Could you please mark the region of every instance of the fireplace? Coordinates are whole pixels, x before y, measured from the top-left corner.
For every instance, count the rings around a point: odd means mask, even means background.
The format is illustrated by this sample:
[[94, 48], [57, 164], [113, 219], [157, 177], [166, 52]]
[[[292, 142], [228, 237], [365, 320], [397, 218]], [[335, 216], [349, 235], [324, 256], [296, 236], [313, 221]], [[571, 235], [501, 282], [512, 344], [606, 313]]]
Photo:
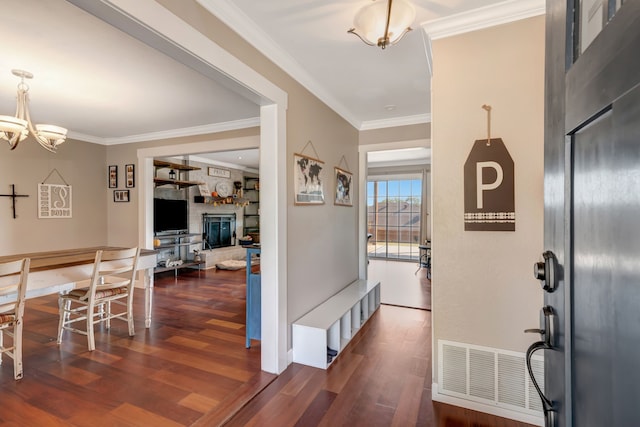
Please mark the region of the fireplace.
[[236, 213], [226, 214], [219, 214], [203, 213], [203, 249], [213, 249], [231, 246], [235, 246], [236, 232]]

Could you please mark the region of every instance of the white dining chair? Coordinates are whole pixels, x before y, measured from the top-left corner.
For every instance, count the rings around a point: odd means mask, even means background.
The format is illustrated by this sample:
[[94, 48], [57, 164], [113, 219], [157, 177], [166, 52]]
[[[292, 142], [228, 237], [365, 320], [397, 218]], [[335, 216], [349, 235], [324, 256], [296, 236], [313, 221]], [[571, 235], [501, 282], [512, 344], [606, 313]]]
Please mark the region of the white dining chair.
[[[128, 323], [129, 336], [134, 336], [133, 301], [135, 278], [140, 250], [136, 248], [118, 250], [98, 250], [96, 254], [92, 276], [86, 283], [79, 283], [77, 288], [59, 296], [59, 310], [60, 314], [57, 343], [61, 344], [64, 330], [86, 335], [89, 351], [95, 350], [94, 325], [104, 322], [108, 330], [113, 319], [119, 319]], [[84, 322], [86, 326], [84, 330], [76, 328], [74, 324]], [[112, 302], [114, 307], [117, 311], [112, 311]]]
[[[4, 353], [14, 360], [14, 377], [16, 381], [23, 377], [22, 349], [22, 337], [25, 297], [30, 261], [29, 257], [21, 260], [10, 262], [0, 264], [0, 363], [2, 363], [2, 357]], [[5, 343], [4, 335], [7, 335], [11, 341], [11, 345]]]

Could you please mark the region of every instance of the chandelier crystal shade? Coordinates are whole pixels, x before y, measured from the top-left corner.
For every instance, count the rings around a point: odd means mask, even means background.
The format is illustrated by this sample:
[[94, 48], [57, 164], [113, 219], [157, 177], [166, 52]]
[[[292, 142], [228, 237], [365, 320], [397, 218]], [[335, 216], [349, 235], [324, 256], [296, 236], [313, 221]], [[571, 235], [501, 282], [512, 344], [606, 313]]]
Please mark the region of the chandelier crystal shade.
[[45, 124], [39, 124], [33, 125], [30, 116], [28, 107], [29, 99], [28, 93], [29, 87], [24, 80], [33, 78], [33, 74], [27, 71], [14, 69], [12, 73], [16, 76], [21, 78], [18, 88], [17, 97], [17, 106], [15, 116], [0, 115], [0, 139], [7, 140], [12, 150], [14, 150], [20, 142], [27, 138], [30, 132], [42, 147], [50, 151], [55, 153], [58, 146], [65, 141], [67, 133], [67, 129], [58, 126]]
[[411, 4], [404, 0], [377, 0], [359, 10], [354, 19], [354, 27], [347, 31], [357, 36], [365, 43], [372, 46], [378, 46], [384, 49], [389, 45], [397, 44], [406, 33], [412, 30], [411, 25], [415, 18], [415, 10]]

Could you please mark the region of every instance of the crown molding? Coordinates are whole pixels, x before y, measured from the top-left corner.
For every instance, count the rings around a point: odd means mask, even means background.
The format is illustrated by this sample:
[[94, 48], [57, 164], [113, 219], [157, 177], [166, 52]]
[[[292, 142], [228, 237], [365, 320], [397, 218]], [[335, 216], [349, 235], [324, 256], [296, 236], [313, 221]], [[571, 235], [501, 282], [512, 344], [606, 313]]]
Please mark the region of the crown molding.
[[183, 137], [243, 129], [260, 126], [260, 117], [251, 118], [186, 128], [175, 129], [164, 131], [154, 132], [123, 137], [108, 138], [104, 138], [83, 134], [77, 132], [69, 131], [68, 137], [74, 139], [106, 146], [148, 141]]
[[503, 2], [494, 4], [480, 8], [450, 16], [425, 22], [421, 26], [431, 40], [435, 40], [469, 32], [483, 29], [515, 21], [545, 14], [545, 0], [509, 0]]
[[316, 80], [312, 78], [296, 60], [284, 50], [230, 0], [195, 0], [202, 6], [220, 20], [277, 66], [290, 76], [357, 129], [361, 125], [360, 121], [354, 117], [352, 113], [320, 85]]
[[360, 131], [402, 126], [427, 123], [431, 123], [431, 114], [419, 114], [421, 115], [406, 116], [394, 118], [377, 120], [368, 121], [362, 122], [359, 128]]

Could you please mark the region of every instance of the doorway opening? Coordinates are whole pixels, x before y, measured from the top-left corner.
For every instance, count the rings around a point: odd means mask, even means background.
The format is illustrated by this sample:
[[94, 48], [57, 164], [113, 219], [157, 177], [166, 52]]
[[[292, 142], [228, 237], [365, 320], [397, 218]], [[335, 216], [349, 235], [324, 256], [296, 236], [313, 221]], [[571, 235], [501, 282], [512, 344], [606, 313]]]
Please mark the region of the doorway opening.
[[420, 260], [420, 247], [430, 236], [428, 213], [430, 209], [430, 152], [428, 139], [407, 142], [372, 145], [370, 150], [360, 147], [366, 152], [364, 168], [366, 175], [363, 180], [363, 195], [360, 208], [365, 212], [362, 217], [362, 228], [365, 233], [367, 262], [367, 278], [381, 281], [381, 303], [423, 309], [431, 309], [431, 288], [426, 269], [417, 270]]
[[367, 221], [368, 243], [368, 258], [372, 258], [392, 260], [411, 260], [418, 261], [420, 255], [418, 247], [421, 243], [422, 193], [423, 188], [421, 175], [415, 174], [408, 174], [391, 177], [369, 177], [367, 184]]

